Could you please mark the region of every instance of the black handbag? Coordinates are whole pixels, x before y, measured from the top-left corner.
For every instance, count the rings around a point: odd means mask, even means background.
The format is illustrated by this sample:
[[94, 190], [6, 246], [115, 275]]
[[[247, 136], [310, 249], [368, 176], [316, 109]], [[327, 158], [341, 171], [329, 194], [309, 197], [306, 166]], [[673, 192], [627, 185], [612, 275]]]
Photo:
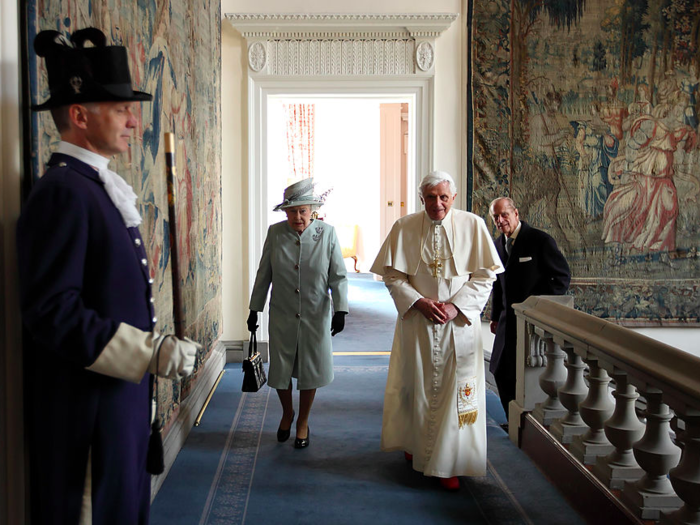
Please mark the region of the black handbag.
[[262, 356], [257, 350], [256, 332], [251, 332], [248, 353], [248, 357], [243, 360], [242, 365], [242, 369], [244, 376], [242, 387], [242, 392], [256, 392], [265, 384], [267, 380], [263, 364]]

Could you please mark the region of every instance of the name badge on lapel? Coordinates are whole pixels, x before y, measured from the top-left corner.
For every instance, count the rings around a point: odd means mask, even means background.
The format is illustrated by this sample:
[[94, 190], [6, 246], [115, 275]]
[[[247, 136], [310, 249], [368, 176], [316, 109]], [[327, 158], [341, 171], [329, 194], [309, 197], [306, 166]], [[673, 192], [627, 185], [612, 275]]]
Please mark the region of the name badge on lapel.
[[520, 257], [519, 260], [520, 263], [532, 261], [532, 257]]

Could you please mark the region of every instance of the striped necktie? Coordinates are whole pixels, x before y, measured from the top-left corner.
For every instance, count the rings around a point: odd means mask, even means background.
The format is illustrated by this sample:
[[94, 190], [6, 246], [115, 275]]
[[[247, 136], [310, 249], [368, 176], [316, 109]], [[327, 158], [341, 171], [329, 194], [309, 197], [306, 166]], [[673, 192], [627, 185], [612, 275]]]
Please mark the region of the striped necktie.
[[506, 241], [505, 248], [508, 257], [511, 255], [512, 247], [514, 239], [512, 237], [508, 237]]

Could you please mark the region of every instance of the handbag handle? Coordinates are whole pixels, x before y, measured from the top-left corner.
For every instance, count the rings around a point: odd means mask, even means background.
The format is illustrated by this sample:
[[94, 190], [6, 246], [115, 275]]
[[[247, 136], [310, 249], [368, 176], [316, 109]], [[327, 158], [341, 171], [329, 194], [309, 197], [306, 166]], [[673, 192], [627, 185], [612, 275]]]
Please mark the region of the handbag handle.
[[257, 343], [256, 332], [251, 332], [248, 354], [248, 358], [250, 358], [257, 353]]

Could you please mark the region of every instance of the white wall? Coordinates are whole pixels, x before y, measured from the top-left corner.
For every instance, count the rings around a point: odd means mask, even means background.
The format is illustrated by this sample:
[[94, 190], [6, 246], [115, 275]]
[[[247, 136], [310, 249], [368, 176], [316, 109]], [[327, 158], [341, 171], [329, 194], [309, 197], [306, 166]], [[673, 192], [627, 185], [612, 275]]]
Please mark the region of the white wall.
[[633, 328], [634, 331], [651, 338], [694, 355], [700, 358], [700, 329], [696, 328], [658, 328], [650, 327], [648, 328]]
[[[227, 23], [223, 20], [221, 46], [222, 68], [221, 116], [222, 120], [222, 211], [223, 224], [222, 241], [222, 268], [223, 340], [240, 340], [246, 338], [245, 320], [248, 313], [248, 287], [247, 240], [248, 210], [246, 196], [248, 192], [247, 174], [247, 144], [245, 134], [247, 114], [244, 98], [246, 93], [246, 76], [245, 43], [238, 33]], [[228, 12], [226, 2], [222, 2], [222, 13]]]
[[[247, 112], [245, 99], [247, 66], [245, 59], [245, 42], [225, 19], [222, 24], [222, 125], [223, 226], [224, 236], [223, 259], [224, 269], [222, 278], [223, 294], [224, 340], [241, 340], [247, 337], [245, 322], [248, 312], [248, 289], [253, 284], [248, 282], [247, 253], [247, 207], [243, 196], [247, 195], [247, 145], [244, 141], [247, 127]], [[463, 177], [462, 152], [464, 112], [461, 83], [462, 45], [462, 20], [460, 16], [436, 41], [434, 131], [434, 168], [451, 172], [459, 182]], [[435, 0], [428, 4], [423, 0], [358, 0], [354, 2], [334, 0], [221, 0], [222, 14], [233, 13], [461, 13], [461, 0]], [[460, 204], [463, 208], [465, 190], [459, 189]]]

